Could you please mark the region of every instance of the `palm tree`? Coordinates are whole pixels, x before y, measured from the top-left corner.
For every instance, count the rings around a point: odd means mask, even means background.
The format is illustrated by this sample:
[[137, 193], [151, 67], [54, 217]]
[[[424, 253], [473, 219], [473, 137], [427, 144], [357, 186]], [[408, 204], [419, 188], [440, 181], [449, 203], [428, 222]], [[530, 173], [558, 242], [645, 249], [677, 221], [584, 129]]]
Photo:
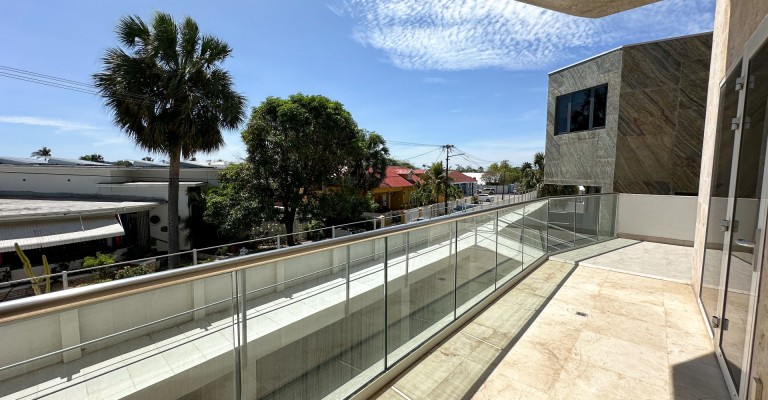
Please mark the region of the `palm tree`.
[[411, 193], [410, 198], [411, 203], [415, 205], [421, 206], [438, 202], [440, 194], [445, 194], [447, 189], [447, 201], [459, 198], [463, 195], [459, 189], [452, 184], [453, 179], [449, 177], [446, 179], [442, 163], [436, 162], [426, 169], [425, 173], [419, 177], [423, 182], [414, 184], [416, 189]]
[[[231, 75], [219, 65], [231, 55], [232, 50], [226, 43], [213, 36], [201, 34], [196, 22], [188, 17], [177, 23], [169, 14], [157, 12], [147, 24], [137, 16], [122, 17], [116, 28], [116, 34], [122, 47], [108, 49], [103, 58], [104, 70], [92, 76], [106, 106], [112, 110], [114, 123], [130, 137], [144, 150], [168, 156], [170, 161], [168, 192], [168, 253], [177, 253], [179, 249], [179, 226], [178, 207], [180, 159], [194, 156], [196, 152], [213, 152], [224, 144], [222, 129], [236, 129], [245, 118], [245, 97], [234, 91]], [[170, 257], [169, 268], [178, 265], [178, 257]]]
[[31, 153], [31, 157], [41, 158], [45, 158], [46, 159], [51, 157], [52, 155], [52, 151], [51, 149], [44, 146], [44, 147]]

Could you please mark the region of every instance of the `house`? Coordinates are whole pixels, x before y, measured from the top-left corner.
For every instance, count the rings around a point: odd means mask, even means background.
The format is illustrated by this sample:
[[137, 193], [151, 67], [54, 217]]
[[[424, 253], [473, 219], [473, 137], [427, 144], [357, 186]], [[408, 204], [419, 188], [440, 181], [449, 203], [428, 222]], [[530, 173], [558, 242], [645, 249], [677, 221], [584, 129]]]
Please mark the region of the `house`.
[[[105, 246], [112, 249], [130, 246], [154, 247], [159, 251], [167, 251], [168, 165], [136, 160], [132, 168], [88, 161], [57, 158], [35, 159], [12, 157], [0, 157], [0, 264], [18, 262], [13, 246], [16, 242], [32, 257], [39, 260], [39, 255], [65, 253], [72, 256], [95, 249], [100, 250]], [[183, 162], [180, 169], [179, 214], [181, 219], [188, 217], [187, 193], [207, 185], [218, 186], [218, 169], [201, 163]], [[181, 250], [189, 249], [189, 244], [182, 240]]]
[[423, 174], [423, 170], [417, 170], [411, 169], [407, 167], [397, 166], [388, 166], [386, 170], [386, 175], [379, 186], [373, 189], [372, 193], [374, 200], [380, 207], [379, 211], [386, 210], [396, 210], [406, 208], [409, 202], [410, 195], [414, 190], [414, 183], [422, 181], [418, 176], [418, 171]]
[[550, 73], [547, 113], [545, 184], [583, 186], [588, 193], [601, 192], [678, 195], [696, 195], [698, 191], [707, 96], [707, 85], [712, 45], [712, 33], [689, 36], [623, 46]]
[[460, 188], [464, 196], [470, 196], [474, 194], [476, 190], [477, 184], [477, 179], [459, 171], [449, 170], [449, 177], [454, 185]]

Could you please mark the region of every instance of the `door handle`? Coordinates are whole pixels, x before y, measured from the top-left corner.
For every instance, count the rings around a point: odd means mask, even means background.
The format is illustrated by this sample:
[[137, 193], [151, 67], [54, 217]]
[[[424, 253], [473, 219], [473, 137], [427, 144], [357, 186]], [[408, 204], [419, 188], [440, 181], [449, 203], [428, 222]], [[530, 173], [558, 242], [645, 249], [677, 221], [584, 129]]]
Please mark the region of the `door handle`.
[[755, 249], [754, 248], [755, 246], [755, 242], [750, 242], [744, 239], [736, 239], [735, 243], [740, 246], [751, 248]]

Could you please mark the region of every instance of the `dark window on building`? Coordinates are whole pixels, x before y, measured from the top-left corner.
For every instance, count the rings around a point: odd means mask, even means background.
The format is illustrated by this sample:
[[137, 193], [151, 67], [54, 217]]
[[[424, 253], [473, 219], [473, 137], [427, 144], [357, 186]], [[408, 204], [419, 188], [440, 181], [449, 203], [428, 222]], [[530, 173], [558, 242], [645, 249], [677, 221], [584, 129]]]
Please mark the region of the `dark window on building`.
[[600, 128], [604, 128], [606, 119], [607, 85], [598, 86], [556, 97], [556, 122], [555, 133], [557, 134], [581, 131]]

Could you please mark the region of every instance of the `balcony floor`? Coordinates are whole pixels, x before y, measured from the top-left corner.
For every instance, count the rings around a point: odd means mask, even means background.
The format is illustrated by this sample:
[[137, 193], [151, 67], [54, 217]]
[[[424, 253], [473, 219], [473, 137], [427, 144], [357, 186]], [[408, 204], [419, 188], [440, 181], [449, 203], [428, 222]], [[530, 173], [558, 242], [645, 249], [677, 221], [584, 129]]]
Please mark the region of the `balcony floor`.
[[725, 399], [729, 396], [693, 292], [688, 285], [603, 269], [549, 260], [396, 379], [377, 396], [381, 399], [437, 399], [441, 398], [518, 399]]

